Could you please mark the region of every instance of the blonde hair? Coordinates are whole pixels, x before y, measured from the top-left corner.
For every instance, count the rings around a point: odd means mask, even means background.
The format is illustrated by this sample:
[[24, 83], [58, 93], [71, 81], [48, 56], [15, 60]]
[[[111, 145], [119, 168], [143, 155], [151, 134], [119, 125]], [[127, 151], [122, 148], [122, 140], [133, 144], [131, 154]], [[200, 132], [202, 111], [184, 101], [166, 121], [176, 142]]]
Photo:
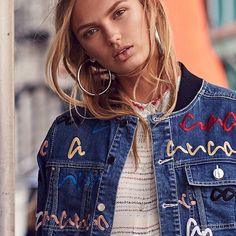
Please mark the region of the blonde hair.
[[[71, 17], [73, 8], [76, 0], [61, 0], [56, 4], [55, 17], [55, 26], [56, 32], [48, 54], [46, 69], [46, 77], [50, 86], [65, 102], [69, 103], [71, 107], [85, 107], [95, 117], [99, 119], [110, 119], [126, 115], [132, 115], [139, 116], [130, 105], [130, 101], [126, 99], [119, 85], [118, 81], [114, 80], [108, 93], [100, 96], [89, 96], [79, 89], [76, 77], [78, 68], [88, 57], [84, 52], [72, 31], [71, 24]], [[139, 0], [143, 6], [149, 29], [150, 47], [149, 55], [140, 73], [134, 88], [134, 97], [140, 79], [144, 70], [149, 68], [151, 59], [154, 54], [156, 45], [155, 32], [158, 31], [161, 43], [158, 47], [157, 74], [151, 74], [147, 77], [143, 78], [153, 85], [155, 94], [163, 95], [167, 87], [171, 90], [169, 104], [168, 108], [163, 117], [167, 116], [173, 111], [176, 104], [177, 96], [177, 79], [179, 71], [179, 67], [176, 59], [172, 44], [171, 30], [165, 10], [160, 0]], [[94, 93], [98, 93], [103, 90], [107, 83], [107, 79], [104, 79], [102, 67], [96, 69], [101, 73], [100, 79], [96, 79], [99, 73], [94, 74], [93, 69], [88, 62], [82, 68], [80, 78], [81, 82], [86, 89]], [[74, 81], [73, 89], [71, 94], [67, 94], [59, 85], [58, 78], [59, 67], [62, 62], [64, 67]], [[148, 129], [141, 116], [139, 117], [143, 126], [147, 132]], [[134, 143], [134, 148], [133, 150], [136, 157], [136, 148]], [[81, 99], [77, 98], [80, 91]], [[137, 70], [132, 73], [137, 73]]]

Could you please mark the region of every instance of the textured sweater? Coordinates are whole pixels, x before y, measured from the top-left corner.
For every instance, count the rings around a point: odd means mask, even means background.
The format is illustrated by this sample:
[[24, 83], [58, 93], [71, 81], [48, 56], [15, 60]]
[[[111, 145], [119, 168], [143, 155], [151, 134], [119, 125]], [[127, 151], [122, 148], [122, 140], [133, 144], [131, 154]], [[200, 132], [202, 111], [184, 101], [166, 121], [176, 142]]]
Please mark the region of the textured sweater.
[[[116, 201], [116, 206], [112, 231], [112, 235], [122, 236], [127, 235], [138, 235], [159, 236], [159, 225], [156, 188], [155, 179], [153, 166], [152, 149], [150, 140], [150, 136], [145, 139], [145, 134], [140, 122], [137, 129], [137, 151], [140, 161], [137, 169], [135, 172], [134, 156], [131, 148], [131, 150], [126, 161], [120, 178], [119, 183]], [[148, 115], [158, 111], [165, 111], [169, 100], [169, 92], [167, 91], [164, 96], [162, 101], [156, 100], [146, 104], [141, 104], [133, 101], [133, 105], [136, 111], [145, 119]]]

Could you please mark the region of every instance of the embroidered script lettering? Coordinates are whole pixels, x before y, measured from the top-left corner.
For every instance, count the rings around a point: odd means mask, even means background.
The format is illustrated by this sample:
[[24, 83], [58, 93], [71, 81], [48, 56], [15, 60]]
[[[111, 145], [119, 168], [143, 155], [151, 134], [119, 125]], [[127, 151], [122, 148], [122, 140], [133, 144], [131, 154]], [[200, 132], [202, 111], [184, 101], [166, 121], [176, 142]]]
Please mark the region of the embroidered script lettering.
[[40, 155], [43, 157], [47, 155], [47, 152], [44, 150], [48, 148], [48, 142], [46, 139], [41, 146], [40, 149]]
[[[196, 221], [194, 220], [196, 219], [190, 218], [189, 219], [187, 223], [186, 232], [186, 236], [195, 236], [196, 234], [196, 233], [200, 236], [213, 236], [212, 230], [209, 228], [204, 229], [206, 230], [201, 231], [199, 226], [198, 226]], [[193, 228], [191, 231], [192, 226], [193, 224]]]
[[221, 149], [227, 156], [231, 156], [231, 155], [236, 153], [236, 151], [232, 149], [231, 144], [230, 146], [229, 142], [225, 141], [223, 146], [218, 146], [216, 147], [215, 148], [212, 152], [211, 147], [215, 147], [214, 146], [215, 145], [213, 141], [209, 141], [208, 144], [208, 152], [210, 156], [216, 155], [215, 154], [216, 152]]
[[216, 201], [220, 199], [221, 197], [223, 200], [224, 201], [229, 201], [234, 198], [236, 197], [236, 191], [234, 189], [230, 188], [225, 188], [224, 190], [218, 189], [220, 188], [217, 188], [213, 189], [213, 190], [211, 194], [211, 199], [212, 201]]
[[72, 142], [69, 149], [68, 154], [68, 158], [71, 159], [72, 159], [77, 152], [79, 152], [77, 153], [81, 156], [83, 156], [86, 154], [84, 153], [86, 152], [82, 151], [81, 142], [79, 138], [77, 137], [75, 137]]
[[67, 182], [69, 182], [76, 186], [77, 184], [77, 178], [76, 177], [72, 175], [69, 175], [65, 177], [61, 183], [59, 183], [59, 188], [60, 188]]
[[[40, 212], [36, 214], [36, 231], [37, 231], [39, 227], [45, 223], [46, 221], [50, 220], [49, 215], [48, 217], [48, 213], [46, 210], [45, 212], [41, 211]], [[39, 222], [41, 216], [42, 216], [42, 220]]]
[[188, 204], [187, 204], [185, 200], [186, 196], [185, 192], [184, 194], [183, 192], [181, 199], [182, 200], [178, 200], [179, 203], [185, 207], [185, 208], [190, 209], [192, 205], [193, 206], [196, 205], [196, 201], [194, 200], [191, 201], [189, 206]]
[[[98, 226], [99, 229], [103, 231], [107, 228], [109, 228], [109, 225], [105, 219], [103, 215], [101, 215], [96, 219], [94, 220], [94, 224]], [[101, 223], [103, 223], [105, 227], [103, 227]]]
[[[36, 231], [48, 221], [52, 220], [58, 225], [60, 229], [64, 229], [65, 227], [69, 225], [76, 228], [77, 229], [84, 228], [87, 230], [89, 230], [91, 223], [89, 223], [90, 215], [89, 215], [84, 219], [80, 219], [80, 218], [77, 213], [75, 213], [73, 219], [70, 216], [68, 219], [66, 211], [64, 210], [59, 217], [59, 218], [54, 214], [52, 214], [49, 216], [47, 211], [44, 212], [42, 211], [36, 214]], [[97, 217], [99, 218], [93, 220], [93, 223], [98, 226], [98, 228], [102, 231], [110, 227], [108, 223], [103, 215], [101, 215]], [[41, 218], [41, 222], [40, 220]]]
[[225, 141], [222, 147], [221, 145], [215, 146], [215, 145], [213, 141], [208, 141], [207, 146], [208, 147], [205, 147], [201, 145], [197, 146], [195, 149], [188, 143], [186, 143], [186, 148], [185, 148], [181, 146], [180, 145], [175, 147], [173, 141], [171, 140], [169, 140], [167, 144], [166, 150], [167, 154], [168, 157], [172, 157], [178, 151], [180, 151], [191, 156], [195, 156], [199, 151], [200, 150], [205, 153], [206, 153], [210, 156], [214, 156], [219, 150], [222, 150], [229, 158], [232, 154], [236, 154], [236, 150], [233, 149], [228, 141]]
[[[65, 184], [71, 184], [75, 186], [78, 191], [80, 190], [80, 185], [78, 183], [79, 180], [82, 175], [82, 173], [77, 173], [77, 175], [76, 176], [72, 175], [68, 175], [62, 179], [59, 183], [59, 189], [63, 187], [64, 185], [68, 186]], [[85, 177], [87, 178], [85, 185], [88, 188], [93, 182], [93, 176], [90, 172], [90, 174], [87, 174], [89, 175]]]
[[167, 151], [166, 149], [168, 157], [171, 157], [179, 150], [186, 154], [188, 154], [188, 151], [183, 148], [182, 146], [178, 146], [174, 148], [174, 144], [172, 140], [169, 140], [167, 144]]
[[236, 126], [236, 116], [234, 112], [228, 112], [225, 116], [223, 120], [220, 118], [216, 118], [215, 115], [211, 114], [208, 119], [206, 124], [204, 124], [200, 121], [198, 121], [194, 123], [194, 115], [190, 113], [186, 114], [183, 119], [179, 125], [184, 131], [191, 131], [197, 127], [199, 126], [200, 130], [204, 131], [208, 131], [212, 129], [217, 123], [221, 126], [224, 131], [229, 132]]

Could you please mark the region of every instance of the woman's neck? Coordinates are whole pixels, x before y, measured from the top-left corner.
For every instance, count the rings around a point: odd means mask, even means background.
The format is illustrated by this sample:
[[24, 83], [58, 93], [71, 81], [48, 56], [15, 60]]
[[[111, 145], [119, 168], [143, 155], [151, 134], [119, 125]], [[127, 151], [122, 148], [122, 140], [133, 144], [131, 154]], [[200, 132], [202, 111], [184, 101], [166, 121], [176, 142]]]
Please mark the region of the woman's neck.
[[[156, 88], [159, 90], [155, 90], [156, 84], [159, 81], [152, 79], [144, 79], [146, 78], [150, 78], [150, 70], [153, 74], [157, 75], [156, 67], [157, 68], [156, 60], [154, 60], [151, 64], [149, 68], [144, 71], [144, 77], [140, 77], [137, 86], [135, 90], [135, 98], [134, 95], [134, 89], [138, 79], [138, 77], [119, 77], [119, 83], [121, 88], [123, 92], [127, 98], [137, 102], [145, 104], [151, 102], [152, 100], [162, 96], [164, 92], [168, 89], [168, 87], [164, 88], [162, 86], [162, 89]], [[178, 77], [181, 76], [181, 71], [179, 67], [178, 72]]]
[[134, 95], [134, 88], [137, 81], [137, 78], [131, 78], [119, 79], [119, 82], [122, 90], [126, 96], [134, 101], [141, 103], [146, 103], [150, 102], [153, 98], [158, 96], [160, 94], [155, 93], [153, 89], [154, 88], [153, 84], [152, 84], [146, 80], [142, 77], [140, 77], [139, 82], [136, 88], [135, 93], [135, 98]]
[[[126, 96], [134, 101], [141, 103], [147, 103], [158, 96], [159, 96], [158, 91], [154, 91], [156, 81], [153, 79], [150, 80], [150, 76], [151, 74], [156, 75], [157, 73], [157, 52], [155, 52], [155, 56], [151, 59], [151, 63], [142, 71], [142, 77], [141, 75], [137, 75], [132, 77], [125, 76], [118, 79], [122, 90]], [[135, 98], [134, 95], [134, 89], [136, 85], [135, 94]], [[137, 80], [139, 80], [138, 82], [137, 84]], [[144, 79], [147, 78], [149, 79]]]

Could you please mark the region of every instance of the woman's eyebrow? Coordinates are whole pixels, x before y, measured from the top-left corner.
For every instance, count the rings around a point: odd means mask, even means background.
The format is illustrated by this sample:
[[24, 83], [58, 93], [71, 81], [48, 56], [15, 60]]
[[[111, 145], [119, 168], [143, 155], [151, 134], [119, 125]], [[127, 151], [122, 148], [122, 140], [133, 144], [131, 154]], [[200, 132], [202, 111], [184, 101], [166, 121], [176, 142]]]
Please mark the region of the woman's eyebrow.
[[114, 9], [115, 11], [115, 9], [119, 4], [123, 2], [127, 2], [129, 0], [120, 0], [116, 2], [108, 9], [108, 10], [105, 14], [105, 16], [109, 15]]
[[[107, 11], [104, 16], [106, 16], [110, 14], [119, 4], [123, 2], [127, 2], [129, 0], [120, 0], [116, 2], [107, 10]], [[95, 24], [96, 23], [91, 22], [91, 23], [84, 24], [78, 27], [76, 31], [76, 33], [77, 33], [84, 28], [86, 28]]]

